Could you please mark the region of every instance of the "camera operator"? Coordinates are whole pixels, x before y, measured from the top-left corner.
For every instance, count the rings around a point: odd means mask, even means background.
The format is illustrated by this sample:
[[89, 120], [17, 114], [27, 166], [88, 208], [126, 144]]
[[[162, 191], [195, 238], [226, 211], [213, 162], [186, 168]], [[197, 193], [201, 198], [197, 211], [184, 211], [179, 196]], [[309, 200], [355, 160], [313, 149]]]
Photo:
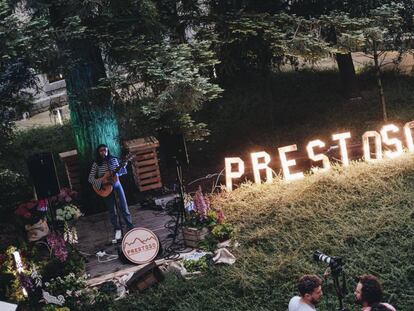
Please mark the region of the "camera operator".
[[370, 275], [362, 275], [360, 278], [355, 290], [355, 298], [356, 302], [362, 306], [362, 311], [386, 310], [391, 311], [396, 311], [396, 309], [391, 305], [387, 303], [381, 302], [383, 295], [383, 291], [382, 286], [377, 277]]
[[296, 296], [292, 297], [289, 303], [288, 310], [291, 311], [316, 311], [316, 305], [320, 302], [322, 295], [322, 280], [318, 276], [314, 275], [303, 275], [299, 280], [297, 285], [300, 296]]

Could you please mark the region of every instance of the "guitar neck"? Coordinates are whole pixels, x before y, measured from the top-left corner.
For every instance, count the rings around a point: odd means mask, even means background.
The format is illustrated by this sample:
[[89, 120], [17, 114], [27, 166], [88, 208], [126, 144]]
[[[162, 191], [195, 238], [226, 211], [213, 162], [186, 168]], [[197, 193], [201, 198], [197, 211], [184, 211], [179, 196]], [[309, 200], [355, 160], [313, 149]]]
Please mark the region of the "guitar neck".
[[122, 164], [124, 164], [123, 161], [120, 165], [115, 168], [116, 169], [112, 171], [113, 174], [117, 174], [121, 169], [123, 166]]
[[128, 158], [121, 161], [120, 163], [112, 172], [113, 175], [117, 174], [132, 157], [128, 157]]

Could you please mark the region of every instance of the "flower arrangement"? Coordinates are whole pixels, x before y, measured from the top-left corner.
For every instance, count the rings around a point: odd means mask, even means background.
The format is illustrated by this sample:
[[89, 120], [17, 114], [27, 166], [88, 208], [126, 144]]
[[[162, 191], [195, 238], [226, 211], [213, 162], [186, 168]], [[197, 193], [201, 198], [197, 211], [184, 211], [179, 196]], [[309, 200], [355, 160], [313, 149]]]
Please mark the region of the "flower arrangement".
[[56, 219], [59, 223], [58, 222], [59, 227], [62, 231], [63, 235], [65, 241], [71, 244], [77, 243], [78, 239], [77, 235], [77, 231], [73, 223], [71, 225], [70, 222], [78, 219], [83, 215], [77, 205], [78, 193], [67, 188], [62, 188], [59, 194], [51, 199], [52, 204], [54, 205], [56, 212]]
[[[57, 277], [52, 279], [45, 283], [45, 290], [49, 293], [54, 296], [62, 295], [64, 298], [64, 305], [60, 307], [62, 311], [63, 310], [79, 310], [83, 306], [87, 304], [93, 304], [98, 294], [97, 290], [93, 289], [87, 288], [86, 275], [80, 276], [74, 273], [70, 273], [62, 277]], [[41, 310], [49, 310], [51, 305], [47, 305]]]
[[[82, 306], [94, 304], [100, 299], [104, 299], [103, 294], [98, 293], [98, 291], [87, 288], [84, 265], [84, 261], [76, 251], [67, 248], [61, 236], [54, 233], [48, 236], [46, 242], [41, 242], [34, 244], [23, 244], [18, 248], [14, 246], [10, 246], [4, 253], [0, 254], [0, 278], [2, 281], [0, 288], [0, 296], [6, 298], [6, 300], [18, 302], [22, 310], [40, 310], [44, 311], [69, 310], [79, 310]], [[61, 306], [56, 305], [43, 298], [45, 291], [49, 298], [63, 298]], [[21, 258], [20, 270], [16, 269], [16, 263], [13, 255], [15, 251], [19, 251]], [[39, 246], [47, 245], [49, 252], [45, 253]]]
[[52, 252], [57, 259], [61, 262], [65, 262], [68, 256], [68, 251], [66, 247], [65, 240], [59, 235], [55, 233], [54, 233], [47, 235], [47, 242]]
[[76, 205], [72, 204], [67, 204], [56, 210], [56, 219], [60, 221], [64, 221], [77, 220], [82, 214], [78, 207]]
[[191, 199], [188, 195], [185, 201], [186, 215], [184, 225], [182, 231], [184, 240], [187, 246], [192, 247], [202, 248], [210, 251], [215, 249], [216, 245], [220, 242], [230, 239], [233, 234], [233, 228], [231, 224], [225, 223], [225, 219], [223, 211], [211, 206], [209, 198], [203, 194], [201, 187], [200, 186]]
[[62, 188], [59, 194], [51, 198], [50, 199], [51, 202], [59, 206], [60, 205], [62, 205], [66, 203], [72, 203], [76, 201], [78, 197], [78, 193], [68, 188]]
[[212, 228], [216, 225], [224, 222], [224, 215], [222, 211], [211, 207], [209, 198], [203, 194], [201, 187], [199, 187], [192, 198], [192, 202], [187, 202], [186, 207], [187, 212], [185, 226], [198, 228], [207, 227]]
[[22, 220], [24, 224], [27, 224], [32, 225], [38, 222], [45, 217], [47, 211], [48, 205], [46, 200], [31, 200], [31, 201], [18, 205], [15, 211], [15, 215], [19, 216], [20, 220]]
[[48, 202], [56, 210], [56, 214], [60, 217], [56, 219], [61, 221], [76, 219], [82, 215], [75, 202], [78, 196], [78, 193], [67, 188], [62, 188], [59, 194], [50, 198], [47, 200], [43, 199], [39, 200], [32, 200], [28, 202], [23, 203], [17, 206], [15, 210], [15, 214], [22, 220], [24, 224], [28, 224], [32, 225], [36, 223], [40, 220], [45, 218], [48, 208]]

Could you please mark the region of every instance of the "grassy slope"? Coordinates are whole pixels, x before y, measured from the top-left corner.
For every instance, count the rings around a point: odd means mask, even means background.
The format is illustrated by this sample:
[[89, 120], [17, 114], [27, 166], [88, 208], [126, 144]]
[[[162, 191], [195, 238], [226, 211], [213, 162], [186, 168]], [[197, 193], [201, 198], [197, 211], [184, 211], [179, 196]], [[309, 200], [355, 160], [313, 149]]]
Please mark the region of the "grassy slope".
[[[163, 282], [159, 287], [141, 295], [132, 295], [128, 299], [115, 303], [114, 310], [286, 310], [288, 300], [295, 292], [294, 280], [303, 273], [323, 273], [326, 265], [312, 261], [312, 252], [317, 249], [332, 255], [341, 256], [346, 259], [346, 270], [350, 292], [345, 303], [351, 306], [354, 283], [351, 276], [367, 273], [377, 274], [384, 282], [386, 298], [400, 310], [411, 311], [414, 304], [414, 190], [414, 156], [405, 155], [400, 159], [383, 161], [377, 164], [355, 163], [348, 168], [335, 167], [331, 172], [309, 176], [301, 181], [290, 183], [278, 181], [270, 185], [246, 185], [235, 191], [215, 198], [214, 204], [223, 208], [228, 218], [238, 229], [237, 239], [242, 246], [233, 251], [238, 259], [234, 266], [214, 268], [206, 276], [187, 281], [170, 278]], [[325, 289], [329, 296], [318, 310], [337, 310], [337, 302], [332, 289]]]

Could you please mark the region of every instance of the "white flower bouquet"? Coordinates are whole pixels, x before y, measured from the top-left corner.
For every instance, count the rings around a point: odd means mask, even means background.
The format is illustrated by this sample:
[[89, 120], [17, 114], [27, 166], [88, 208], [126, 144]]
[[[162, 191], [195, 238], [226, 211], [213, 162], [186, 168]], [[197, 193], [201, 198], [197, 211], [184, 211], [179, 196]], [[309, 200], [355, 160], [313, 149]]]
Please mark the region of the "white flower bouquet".
[[57, 209], [56, 212], [56, 219], [60, 221], [64, 221], [77, 220], [82, 214], [78, 207], [76, 205], [72, 204], [67, 204], [62, 207]]

